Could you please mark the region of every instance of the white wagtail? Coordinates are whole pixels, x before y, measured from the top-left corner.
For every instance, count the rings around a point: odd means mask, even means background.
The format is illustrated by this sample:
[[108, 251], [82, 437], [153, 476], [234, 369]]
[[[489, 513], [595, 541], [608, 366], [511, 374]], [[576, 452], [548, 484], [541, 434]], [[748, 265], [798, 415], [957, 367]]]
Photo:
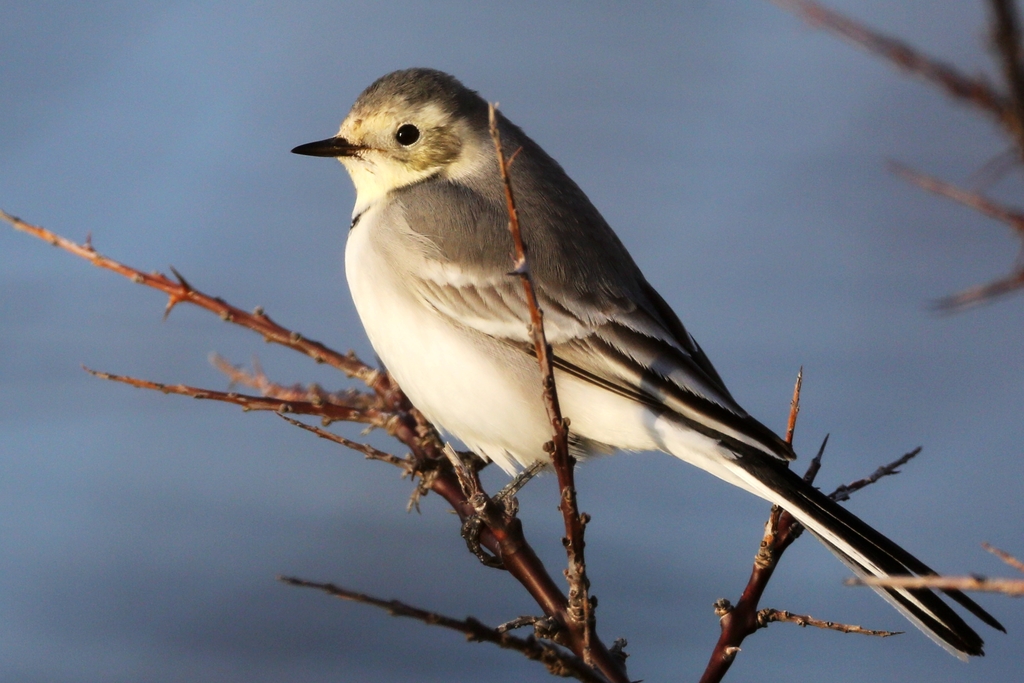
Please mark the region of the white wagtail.
[[[383, 76], [360, 95], [336, 136], [294, 148], [296, 154], [338, 158], [352, 178], [357, 194], [345, 258], [347, 278], [356, 308], [375, 351], [416, 406], [434, 423], [510, 473], [549, 457], [542, 448], [552, 435], [541, 397], [541, 380], [527, 326], [529, 314], [519, 278], [512, 273], [513, 248], [503, 187], [489, 130], [487, 102], [450, 75], [431, 69], [408, 69]], [[498, 127], [506, 150], [520, 149], [509, 169], [531, 270], [553, 353], [562, 412], [571, 419], [572, 441], [578, 455], [611, 450], [662, 450], [788, 510], [859, 577], [933, 573], [926, 565], [789, 471], [792, 447], [739, 407], [705, 354], [661, 296], [652, 288], [609, 225], [564, 170], [520, 129], [498, 113]], [[983, 640], [937, 595], [929, 590], [875, 589], [923, 632], [956, 656], [982, 655]], [[945, 593], [990, 626], [1003, 630], [1000, 624], [961, 592]]]

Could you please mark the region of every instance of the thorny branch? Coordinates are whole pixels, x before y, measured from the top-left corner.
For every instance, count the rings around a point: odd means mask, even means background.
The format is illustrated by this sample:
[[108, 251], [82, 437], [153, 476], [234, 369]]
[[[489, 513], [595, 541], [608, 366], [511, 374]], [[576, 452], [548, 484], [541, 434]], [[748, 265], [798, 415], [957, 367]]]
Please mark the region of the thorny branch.
[[922, 449], [917, 447], [889, 464], [880, 467], [868, 477], [837, 487], [829, 496], [833, 501], [840, 502], [849, 500], [851, 494], [867, 486], [876, 482], [883, 477], [898, 474], [900, 468], [919, 454]]
[[757, 614], [757, 624], [762, 628], [773, 622], [786, 622], [796, 624], [801, 627], [812, 626], [820, 629], [874, 636], [883, 638], [904, 633], [900, 631], [870, 630], [859, 626], [819, 620], [806, 615], [800, 615], [774, 609], [767, 608], [760, 610]]
[[85, 244], [78, 244], [43, 228], [29, 224], [1, 210], [0, 218], [10, 223], [13, 227], [87, 260], [95, 266], [109, 270], [140, 284], [159, 290], [169, 295], [164, 317], [179, 303], [190, 303], [215, 314], [223, 320], [253, 331], [263, 336], [265, 341], [282, 345], [304, 354], [319, 363], [325, 363], [362, 382], [373, 391], [379, 410], [390, 412], [393, 418], [388, 425], [388, 433], [412, 448], [421, 464], [429, 470], [431, 462], [444, 462], [441, 442], [435, 430], [411, 404], [387, 373], [372, 368], [356, 357], [354, 353], [342, 354], [273, 322], [260, 306], [250, 313], [195, 289], [179, 275], [175, 281], [160, 273], [145, 273], [99, 254], [88, 240]]
[[613, 659], [600, 660], [595, 647], [597, 642], [595, 610], [597, 601], [589, 595], [589, 580], [586, 573], [584, 533], [589, 517], [579, 512], [574, 481], [575, 460], [569, 452], [568, 436], [569, 420], [562, 416], [555, 384], [552, 351], [544, 333], [543, 314], [536, 296], [528, 261], [527, 249], [522, 237], [513, 189], [508, 170], [510, 161], [505, 157], [497, 124], [495, 107], [489, 104], [489, 128], [495, 147], [506, 199], [510, 230], [515, 250], [514, 273], [520, 277], [532, 320], [529, 327], [540, 368], [544, 403], [553, 431], [553, 440], [544, 447], [550, 453], [557, 476], [560, 495], [560, 509], [564, 519], [566, 534], [564, 541], [568, 560], [569, 608], [567, 628], [583, 636], [583, 660], [595, 666], [612, 680], [625, 674]]
[[318, 416], [329, 422], [334, 421], [347, 421], [363, 423], [384, 428], [383, 417], [371, 411], [323, 403], [319, 404], [305, 401], [286, 401], [274, 398], [211, 390], [180, 384], [166, 384], [83, 368], [88, 373], [98, 378], [125, 384], [138, 388], [159, 391], [163, 393], [186, 396], [202, 400], [214, 400], [238, 405], [245, 411], [270, 411]]
[[378, 607], [385, 610], [393, 616], [406, 617], [463, 633], [469, 642], [489, 642], [502, 648], [518, 651], [530, 659], [543, 663], [552, 675], [575, 678], [586, 683], [606, 683], [604, 679], [577, 657], [551, 644], [538, 640], [532, 636], [522, 638], [484, 624], [471, 617], [458, 619], [420, 609], [397, 600], [385, 600], [342, 588], [330, 583], [313, 582], [280, 575], [279, 580], [289, 585], [316, 589], [338, 598]]
[[[745, 638], [774, 621], [790, 621], [801, 625], [845, 632], [886, 637], [900, 632], [874, 631], [857, 626], [819, 620], [774, 609], [758, 609], [758, 604], [783, 553], [803, 533], [803, 527], [789, 513], [773, 505], [748, 583], [735, 607], [727, 599], [721, 599], [714, 604], [715, 614], [720, 617], [721, 633], [700, 681], [704, 683], [715, 683], [722, 680], [734, 661]], [[828, 496], [837, 502], [848, 499], [851, 493], [879, 480], [885, 476], [898, 473], [898, 468], [921, 452], [918, 448], [891, 463], [880, 468], [870, 476], [839, 488]], [[786, 441], [791, 444], [800, 403], [800, 392], [802, 385], [802, 367], [796, 382], [788, 422]], [[819, 470], [822, 457], [828, 441], [827, 435], [804, 475], [804, 480], [811, 484]]]
[[97, 252], [89, 241], [84, 244], [78, 244], [43, 228], [29, 224], [1, 210], [0, 217], [18, 230], [25, 232], [86, 260], [95, 266], [115, 272], [135, 282], [164, 292], [169, 298], [165, 310], [165, 318], [180, 303], [190, 303], [210, 311], [225, 321], [235, 323], [263, 335], [265, 341], [284, 345], [308, 356], [318, 363], [326, 363], [352, 377], [360, 380], [375, 390], [388, 391], [390, 381], [385, 374], [366, 365], [352, 354], [342, 355], [315, 341], [304, 339], [299, 333], [288, 330], [275, 323], [258, 307], [251, 313], [233, 306], [218, 298], [209, 296], [195, 289], [175, 271], [176, 281], [158, 272], [146, 273], [124, 265]]
[[[249, 374], [233, 368], [227, 374], [233, 382], [255, 387], [271, 395], [263, 397], [152, 382], [135, 378], [93, 372], [98, 376], [145, 389], [231, 403], [249, 410], [267, 410], [314, 415], [326, 421], [347, 420], [382, 428], [411, 450], [412, 474], [421, 480], [411, 503], [429, 490], [443, 497], [463, 521], [476, 514], [444, 452], [443, 445], [432, 425], [415, 409], [387, 373], [370, 368], [352, 353], [343, 355], [271, 321], [260, 308], [251, 314], [194, 288], [179, 276], [177, 282], [159, 273], [148, 274], [98, 254], [90, 242], [79, 244], [0, 211], [0, 217], [16, 228], [140, 284], [162, 291], [169, 296], [168, 311], [179, 303], [191, 303], [216, 314], [224, 320], [261, 334], [268, 341], [279, 343], [328, 364], [365, 383], [372, 392], [331, 393], [282, 387], [266, 381], [260, 372]], [[561, 627], [568, 622], [569, 602], [524, 536], [521, 522], [515, 517], [493, 527], [482, 528], [479, 542], [501, 560], [505, 568], [530, 594], [546, 615], [555, 619]], [[584, 645], [580, 632], [562, 628], [557, 636], [582, 659]], [[613, 665], [616, 661], [605, 645], [596, 639], [590, 644], [595, 658]], [[628, 681], [618, 665], [615, 676], [606, 676], [611, 682]]]

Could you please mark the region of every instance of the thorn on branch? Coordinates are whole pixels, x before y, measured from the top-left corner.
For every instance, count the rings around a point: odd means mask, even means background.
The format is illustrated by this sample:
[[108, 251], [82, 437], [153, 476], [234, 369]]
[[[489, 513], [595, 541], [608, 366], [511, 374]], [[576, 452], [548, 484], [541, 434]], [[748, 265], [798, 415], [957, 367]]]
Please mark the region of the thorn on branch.
[[520, 146], [512, 154], [507, 160], [505, 164], [507, 168], [511, 167], [513, 163], [520, 153], [521, 153], [524, 147]]
[[183, 290], [187, 293], [191, 292], [193, 289], [186, 279], [172, 266], [168, 266], [170, 270], [177, 280]]
[[798, 372], [794, 388], [793, 396], [791, 401], [790, 410], [785, 438], [788, 444], [792, 445], [797, 418], [800, 410], [800, 397], [802, 388], [803, 374], [803, 367], [801, 366]]
[[803, 477], [804, 481], [812, 485], [820, 469], [823, 455], [830, 435], [826, 434], [816, 454], [812, 459]]

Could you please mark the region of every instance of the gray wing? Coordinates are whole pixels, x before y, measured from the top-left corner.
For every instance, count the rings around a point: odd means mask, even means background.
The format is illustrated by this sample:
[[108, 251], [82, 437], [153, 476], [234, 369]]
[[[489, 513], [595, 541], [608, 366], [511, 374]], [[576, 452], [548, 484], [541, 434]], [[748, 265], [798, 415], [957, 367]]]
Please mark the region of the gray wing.
[[[556, 367], [581, 379], [650, 406], [657, 411], [670, 411], [692, 427], [710, 435], [739, 434], [762, 446], [758, 449], [781, 459], [792, 459], [791, 448], [737, 405], [709, 360], [663, 299], [648, 284], [622, 244], [579, 189], [563, 174], [564, 181], [572, 185], [561, 190], [562, 205], [530, 202], [529, 179], [539, 174], [519, 171], [526, 178], [512, 178], [518, 193], [518, 208], [548, 340], [552, 344]], [[400, 219], [381, 223], [404, 226], [404, 239], [413, 241], [416, 256], [404, 253], [403, 272], [419, 300], [457, 324], [506, 342], [532, 355], [533, 350], [527, 327], [529, 313], [519, 278], [511, 274], [513, 248], [503, 196], [435, 177], [397, 192], [389, 210], [400, 211]], [[562, 229], [540, 233], [534, 227], [558, 220]]]

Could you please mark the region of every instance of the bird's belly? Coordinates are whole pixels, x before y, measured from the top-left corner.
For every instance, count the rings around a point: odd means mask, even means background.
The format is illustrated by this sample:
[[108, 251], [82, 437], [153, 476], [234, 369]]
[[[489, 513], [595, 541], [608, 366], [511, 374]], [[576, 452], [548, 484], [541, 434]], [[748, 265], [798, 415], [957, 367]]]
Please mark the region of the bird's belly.
[[400, 275], [373, 242], [369, 225], [360, 225], [350, 233], [346, 250], [346, 274], [354, 303], [374, 350], [411, 400], [436, 426], [462, 440], [468, 447], [512, 472], [517, 463], [524, 466], [547, 456], [541, 446], [552, 437], [541, 400], [541, 382], [535, 360], [477, 331], [457, 326], [417, 298], [400, 279]]

